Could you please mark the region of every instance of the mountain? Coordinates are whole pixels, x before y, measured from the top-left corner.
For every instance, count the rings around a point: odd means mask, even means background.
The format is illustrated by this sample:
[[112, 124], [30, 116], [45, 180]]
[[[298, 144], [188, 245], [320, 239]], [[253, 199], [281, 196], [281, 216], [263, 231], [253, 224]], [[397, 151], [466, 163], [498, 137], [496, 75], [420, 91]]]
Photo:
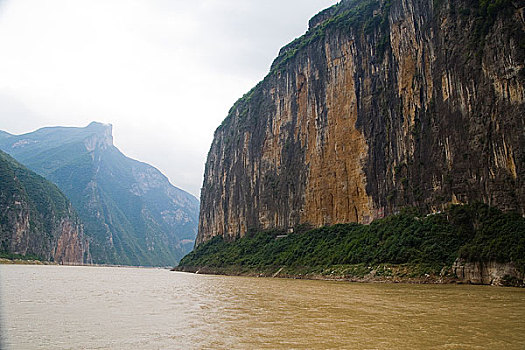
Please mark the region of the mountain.
[[236, 102], [223, 122], [216, 130], [207, 160], [201, 198], [198, 245], [218, 235], [229, 241], [260, 230], [281, 229], [290, 232], [305, 224], [316, 227], [351, 222], [366, 223], [398, 212], [404, 207], [416, 207], [424, 213], [440, 212], [450, 204], [482, 202], [505, 211], [525, 212], [525, 12], [523, 2], [506, 0], [344, 0], [311, 18], [307, 33], [281, 49], [265, 79]]
[[83, 229], [79, 219], [71, 204], [55, 185], [25, 167], [0, 150], [0, 254], [9, 256], [16, 255], [35, 258], [65, 264], [81, 264], [90, 262], [89, 244], [83, 233]]
[[195, 197], [171, 185], [167, 178], [155, 168], [147, 164], [128, 158], [113, 145], [112, 126], [94, 122], [83, 128], [67, 127], [48, 127], [23, 135], [0, 134], [0, 148], [34, 171], [52, 181], [68, 196], [84, 224], [85, 232], [91, 239], [90, 249], [94, 263], [155, 266], [173, 265], [187, 252], [192, 248], [196, 233], [199, 203]]

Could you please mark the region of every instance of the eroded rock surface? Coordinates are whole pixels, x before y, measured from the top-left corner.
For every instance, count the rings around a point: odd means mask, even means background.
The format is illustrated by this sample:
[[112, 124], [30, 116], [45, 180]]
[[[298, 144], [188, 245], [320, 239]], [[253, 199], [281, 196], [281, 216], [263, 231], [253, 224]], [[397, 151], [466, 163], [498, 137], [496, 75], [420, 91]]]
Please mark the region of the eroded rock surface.
[[525, 103], [525, 56], [523, 2], [508, 1], [489, 10], [476, 1], [393, 0], [389, 1], [344, 1], [312, 18], [308, 33], [282, 49], [267, 77], [235, 104], [222, 124], [216, 131], [207, 160], [201, 199], [198, 244], [218, 234], [232, 240], [252, 230], [278, 228], [291, 230], [301, 224], [319, 226], [344, 222], [367, 222], [396, 212], [406, 206], [416, 206], [427, 212], [439, 211], [449, 203], [484, 202], [505, 210], [516, 210], [525, 215]]

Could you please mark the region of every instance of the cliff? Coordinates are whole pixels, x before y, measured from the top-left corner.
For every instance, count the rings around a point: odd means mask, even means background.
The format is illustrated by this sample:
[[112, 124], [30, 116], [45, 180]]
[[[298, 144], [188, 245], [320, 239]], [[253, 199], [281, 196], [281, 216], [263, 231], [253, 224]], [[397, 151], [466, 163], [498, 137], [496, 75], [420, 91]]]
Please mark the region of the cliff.
[[89, 244], [83, 233], [83, 228], [76, 213], [67, 199], [56, 186], [18, 163], [5, 153], [0, 151], [0, 253], [7, 255], [31, 256], [47, 261], [52, 261], [62, 264], [77, 264], [90, 263]]
[[0, 134], [0, 147], [31, 169], [53, 182], [68, 196], [83, 222], [85, 232], [90, 240], [90, 250], [94, 263], [107, 264], [162, 266], [173, 265], [192, 248], [197, 231], [198, 210], [199, 202], [195, 197], [172, 185], [160, 171], [150, 165], [128, 158], [113, 144], [112, 125], [93, 122], [84, 128], [68, 127], [49, 127], [21, 135]]
[[525, 19], [523, 1], [347, 0], [323, 11], [312, 19], [307, 33], [282, 49], [264, 80], [237, 102], [215, 134], [207, 159], [202, 191], [197, 245], [217, 235], [232, 240], [251, 231], [279, 228], [291, 231], [303, 223], [318, 226], [350, 222], [369, 223], [374, 219], [392, 214], [407, 206], [416, 206], [424, 212], [438, 212], [451, 203], [483, 202], [504, 210], [525, 214], [525, 89]]
[[495, 261], [483, 262], [470, 262], [458, 259], [452, 267], [452, 271], [458, 279], [464, 283], [504, 286], [513, 286], [524, 287], [525, 274], [521, 271], [512, 263], [500, 263]]

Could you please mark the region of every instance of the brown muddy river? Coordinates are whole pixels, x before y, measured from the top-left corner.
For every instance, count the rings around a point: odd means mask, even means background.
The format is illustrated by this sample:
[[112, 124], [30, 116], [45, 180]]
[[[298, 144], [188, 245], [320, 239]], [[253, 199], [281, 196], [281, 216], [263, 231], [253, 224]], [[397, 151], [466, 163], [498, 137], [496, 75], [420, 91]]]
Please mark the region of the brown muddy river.
[[377, 284], [195, 275], [158, 269], [46, 266], [0, 265], [1, 327], [2, 349], [305, 349], [525, 349], [525, 289], [478, 286]]

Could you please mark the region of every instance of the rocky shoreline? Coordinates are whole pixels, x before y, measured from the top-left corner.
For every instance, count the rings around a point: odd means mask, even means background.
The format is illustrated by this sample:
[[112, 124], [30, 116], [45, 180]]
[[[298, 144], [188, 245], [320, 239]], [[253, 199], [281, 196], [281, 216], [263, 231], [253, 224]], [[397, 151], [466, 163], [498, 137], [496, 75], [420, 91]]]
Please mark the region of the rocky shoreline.
[[185, 272], [199, 274], [238, 276], [274, 278], [307, 279], [312, 280], [340, 281], [366, 283], [396, 283], [419, 284], [462, 284], [485, 285], [515, 287], [525, 287], [525, 275], [516, 269], [513, 263], [501, 263], [493, 262], [485, 263], [465, 262], [459, 259], [450, 267], [443, 267], [439, 274], [433, 273], [420, 273], [417, 266], [403, 265], [385, 265], [371, 266], [357, 265], [335, 266], [324, 268], [309, 268], [305, 267], [299, 268], [295, 267], [277, 266], [261, 268], [254, 268], [238, 266], [220, 267], [208, 267], [180, 266], [174, 267], [171, 271]]
[[58, 265], [57, 263], [53, 262], [44, 261], [38, 260], [32, 260], [14, 259], [0, 258], [0, 265], [3, 264], [14, 265], [12, 264], [21, 265]]
[[137, 266], [125, 265], [103, 264], [91, 264], [69, 263], [59, 263], [55, 262], [38, 260], [30, 259], [16, 259], [0, 258], [0, 265], [4, 264], [9, 265], [49, 265], [72, 266], [95, 267], [108, 267], [131, 268], [154, 268], [165, 269], [169, 267], [153, 266]]

